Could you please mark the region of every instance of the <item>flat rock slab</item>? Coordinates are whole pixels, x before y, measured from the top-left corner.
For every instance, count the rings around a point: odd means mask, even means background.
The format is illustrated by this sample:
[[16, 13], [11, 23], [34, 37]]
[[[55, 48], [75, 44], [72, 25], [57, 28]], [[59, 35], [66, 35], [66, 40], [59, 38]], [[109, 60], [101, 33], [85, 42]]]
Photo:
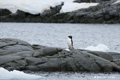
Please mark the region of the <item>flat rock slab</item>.
[[7, 55], [5, 56], [0, 56], [0, 65], [5, 64], [3, 63], [7, 63], [17, 60], [22, 58], [19, 56], [15, 56]]
[[51, 47], [43, 46], [36, 44], [37, 45], [32, 45], [24, 41], [16, 39], [8, 39], [2, 38], [4, 39], [0, 39], [0, 66], [5, 68], [9, 70], [14, 70], [31, 71], [64, 71], [85, 72], [83, 71], [92, 72], [110, 72], [115, 71], [120, 72], [120, 61], [119, 63], [120, 56], [114, 56], [120, 54], [118, 53], [106, 52], [90, 51], [86, 50], [76, 49], [69, 51], [67, 51], [61, 48]]

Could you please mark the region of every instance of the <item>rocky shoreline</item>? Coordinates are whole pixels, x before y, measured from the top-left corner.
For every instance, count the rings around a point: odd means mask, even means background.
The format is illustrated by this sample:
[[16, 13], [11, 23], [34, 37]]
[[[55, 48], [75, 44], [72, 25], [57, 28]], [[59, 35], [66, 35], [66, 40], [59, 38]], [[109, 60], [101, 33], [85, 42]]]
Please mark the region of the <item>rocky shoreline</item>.
[[15, 70], [35, 72], [36, 71], [47, 71], [47, 72], [51, 71], [52, 72], [57, 71], [61, 71], [70, 72], [68, 71], [77, 72], [120, 72], [120, 53], [108, 52], [89, 51], [87, 50], [76, 49], [69, 51], [67, 51], [61, 48], [52, 47], [48, 47], [39, 45], [32, 45], [24, 41], [16, 39], [12, 39], [2, 38], [4, 39], [0, 39], [0, 67], [3, 67], [7, 69], [8, 70]]
[[100, 3], [96, 6], [94, 6], [84, 9], [80, 9], [76, 11], [71, 12], [61, 13], [60, 12], [61, 9], [64, 4], [65, 3], [62, 3], [54, 7], [50, 7], [50, 10], [46, 10], [42, 13], [38, 14], [30, 14], [30, 13], [19, 10], [15, 13], [14, 14], [9, 11], [10, 10], [4, 9], [0, 9], [0, 22], [33, 22], [50, 23], [100, 23], [115, 24], [120, 23], [120, 3], [114, 3], [118, 0], [75, 0], [74, 2], [80, 3], [85, 2], [95, 2]]

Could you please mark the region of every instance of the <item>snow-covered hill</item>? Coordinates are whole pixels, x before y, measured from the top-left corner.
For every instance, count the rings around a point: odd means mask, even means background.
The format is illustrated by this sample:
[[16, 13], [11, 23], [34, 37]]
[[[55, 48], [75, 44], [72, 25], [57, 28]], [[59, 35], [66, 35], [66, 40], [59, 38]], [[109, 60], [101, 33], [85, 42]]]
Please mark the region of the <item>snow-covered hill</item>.
[[44, 0], [46, 1], [42, 0], [0, 0], [0, 8], [4, 8], [8, 9], [12, 12], [14, 13], [19, 9], [20, 10], [24, 10], [22, 11], [28, 12], [34, 14], [40, 13], [47, 9], [49, 9], [50, 6], [55, 6], [61, 3], [62, 2], [64, 2], [64, 6], [62, 8], [61, 12], [68, 12], [80, 9], [81, 8], [88, 8], [90, 6], [95, 6], [99, 3], [76, 3], [72, 2], [75, 0]]

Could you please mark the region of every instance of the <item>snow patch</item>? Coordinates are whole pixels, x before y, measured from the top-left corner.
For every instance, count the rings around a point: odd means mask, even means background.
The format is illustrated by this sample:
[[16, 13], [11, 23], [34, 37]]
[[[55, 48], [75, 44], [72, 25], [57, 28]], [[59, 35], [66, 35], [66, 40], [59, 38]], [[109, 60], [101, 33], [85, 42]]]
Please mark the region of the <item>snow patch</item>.
[[89, 8], [91, 6], [95, 6], [99, 3], [76, 3], [70, 2], [66, 2], [63, 6], [61, 10], [61, 12], [70, 12], [75, 11], [79, 9], [85, 8]]
[[1, 67], [0, 68], [0, 80], [37, 80], [43, 78], [43, 77], [35, 75], [29, 74], [27, 74], [23, 72], [15, 70], [14, 71], [10, 71], [10, 72], [5, 69]]
[[50, 6], [54, 6], [61, 2], [62, 1], [64, 0], [44, 0], [46, 1], [42, 0], [0, 0], [0, 8], [4, 8], [8, 9], [13, 13], [15, 13], [18, 9], [23, 11], [32, 13], [33, 14], [37, 14], [43, 11], [44, 10], [49, 9]]
[[32, 14], [37, 14], [43, 12], [45, 10], [50, 8], [50, 6], [55, 6], [61, 3], [62, 2], [64, 2], [64, 6], [62, 8], [61, 12], [68, 12], [76, 10], [83, 8], [88, 8], [90, 6], [95, 6], [99, 3], [76, 3], [72, 2], [75, 0], [44, 0], [46, 1], [42, 0], [0, 0], [0, 8], [3, 8], [8, 9], [13, 13], [15, 13], [18, 9], [23, 11], [28, 12]]
[[120, 0], [117, 0], [117, 1], [112, 4], [115, 4], [120, 3]]
[[69, 49], [65, 49], [63, 50], [70, 51]]
[[97, 51], [101, 51], [105, 52], [109, 51], [109, 49], [106, 45], [102, 44], [98, 44], [97, 46], [90, 46], [84, 49], [87, 49], [85, 50]]

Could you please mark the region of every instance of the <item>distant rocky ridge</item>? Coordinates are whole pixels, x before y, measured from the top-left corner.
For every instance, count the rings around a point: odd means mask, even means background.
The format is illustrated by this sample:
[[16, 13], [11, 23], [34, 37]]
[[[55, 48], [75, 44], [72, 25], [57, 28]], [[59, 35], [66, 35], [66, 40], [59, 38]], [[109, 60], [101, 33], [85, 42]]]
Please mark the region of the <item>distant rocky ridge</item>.
[[[112, 0], [75, 0], [74, 2], [82, 3], [83, 2], [101, 2], [110, 1]], [[115, 1], [116, 0], [114, 0], [114, 1]]]
[[78, 72], [114, 72], [112, 71], [120, 72], [120, 53], [108, 52], [89, 51], [87, 50], [76, 49], [69, 51], [67, 51], [61, 48], [52, 47], [48, 47], [39, 45], [32, 45], [24, 41], [16, 39], [12, 39], [4, 38], [2, 39], [0, 39], [0, 67], [3, 67], [7, 69], [8, 70], [16, 70], [32, 72], [39, 71], [48, 71], [46, 72], [53, 71], [62, 71], [69, 72], [67, 71]]
[[14, 14], [9, 11], [10, 10], [4, 9], [0, 9], [0, 22], [34, 22], [51, 23], [108, 23], [106, 24], [120, 23], [120, 3], [114, 3], [118, 0], [76, 0], [73, 2], [80, 2], [78, 3], [87, 2], [96, 2], [100, 3], [96, 6], [93, 6], [86, 9], [80, 9], [76, 11], [71, 12], [61, 13], [60, 12], [61, 9], [64, 4], [65, 3], [61, 3], [61, 4], [54, 7], [50, 7], [50, 10], [46, 10], [42, 13], [38, 14], [34, 14], [34, 15], [27, 12], [26, 12], [19, 10]]

